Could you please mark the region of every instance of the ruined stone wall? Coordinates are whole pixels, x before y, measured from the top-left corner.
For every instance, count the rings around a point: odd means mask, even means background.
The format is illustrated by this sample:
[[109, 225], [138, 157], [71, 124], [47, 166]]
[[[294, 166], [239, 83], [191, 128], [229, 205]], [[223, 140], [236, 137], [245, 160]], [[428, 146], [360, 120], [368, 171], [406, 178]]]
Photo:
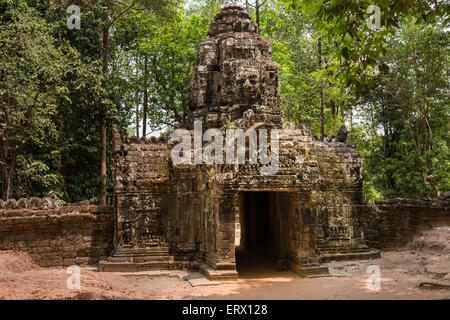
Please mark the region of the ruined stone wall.
[[96, 264], [100, 258], [109, 255], [112, 249], [113, 229], [114, 220], [112, 207], [107, 207], [84, 205], [76, 205], [58, 208], [31, 208], [0, 209], [0, 250], [11, 250], [28, 252], [33, 260], [40, 266], [47, 267]]
[[[286, 123], [280, 134], [280, 167], [277, 175], [263, 176], [259, 165], [244, 164], [240, 165], [182, 165], [172, 166], [170, 156], [172, 144], [167, 144], [165, 140], [149, 141], [130, 139], [121, 144], [121, 150], [115, 156], [115, 191], [117, 200], [117, 235], [116, 248], [143, 248], [169, 246], [172, 255], [180, 255], [225, 269], [235, 264], [234, 248], [235, 238], [235, 217], [239, 207], [239, 193], [250, 191], [269, 191], [281, 194], [269, 199], [270, 206], [276, 206], [273, 227], [278, 229], [271, 243], [277, 244], [273, 251], [278, 251], [277, 259], [286, 260], [291, 269], [300, 269], [302, 264], [317, 262], [317, 254], [350, 251], [362, 245], [360, 225], [361, 182], [360, 159], [354, 146], [339, 142], [324, 142], [314, 139], [306, 126], [295, 126]], [[251, 114], [238, 122], [239, 126], [246, 128], [245, 122], [254, 123]]]
[[131, 138], [126, 140], [120, 150], [116, 150], [114, 158], [114, 187], [116, 200], [117, 230], [115, 242], [116, 247], [152, 247], [168, 245], [167, 233], [172, 231], [173, 225], [168, 213], [174, 204], [173, 184], [170, 180], [169, 156], [166, 138], [155, 138], [148, 140], [140, 140]]
[[206, 185], [202, 170], [181, 166], [173, 168], [171, 163], [170, 154], [171, 145], [167, 143], [167, 138], [161, 138], [141, 139], [127, 138], [116, 152], [114, 160], [115, 194], [117, 203], [116, 208], [117, 221], [115, 246], [117, 251], [126, 250], [130, 252], [138, 248], [167, 247], [171, 256], [177, 259], [182, 259], [194, 260], [194, 256], [201, 251], [214, 251], [210, 248], [200, 247], [211, 234], [211, 230], [204, 230], [205, 220], [205, 208], [212, 204], [207, 196], [209, 191]]
[[450, 226], [450, 200], [426, 200], [404, 199], [395, 198], [376, 201], [375, 205], [371, 206], [364, 206], [362, 209], [362, 222], [365, 235], [365, 239], [368, 245], [375, 248], [388, 249], [392, 249], [402, 247], [409, 243], [415, 236], [420, 235], [421, 232], [434, 227]]
[[305, 264], [314, 261], [313, 257], [319, 254], [331, 254], [367, 248], [362, 238], [362, 230], [360, 221], [361, 213], [359, 206], [362, 200], [362, 191], [361, 160], [354, 146], [345, 143], [332, 141], [319, 141], [313, 137], [306, 126], [301, 125], [294, 128], [285, 127], [281, 134], [280, 147], [280, 175], [289, 175], [296, 178], [292, 183], [300, 192], [299, 200], [301, 231], [298, 237], [302, 236], [302, 252], [297, 254]]

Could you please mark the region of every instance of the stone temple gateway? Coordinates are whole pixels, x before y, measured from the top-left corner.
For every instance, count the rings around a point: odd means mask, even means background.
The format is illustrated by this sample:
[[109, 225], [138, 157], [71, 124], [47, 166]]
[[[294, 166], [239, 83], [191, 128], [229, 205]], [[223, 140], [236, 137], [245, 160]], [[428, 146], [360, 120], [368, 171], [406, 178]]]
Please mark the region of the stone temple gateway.
[[184, 129], [194, 131], [194, 121], [201, 121], [203, 130], [218, 128], [224, 132], [229, 128], [279, 130], [279, 171], [272, 175], [262, 175], [259, 164], [227, 164], [175, 165], [170, 158], [174, 143], [163, 137], [149, 139], [122, 138], [115, 132], [113, 141], [114, 161], [115, 228], [113, 253], [99, 264], [99, 271], [142, 271], [152, 269], [198, 269], [210, 279], [236, 279], [235, 229], [238, 221], [241, 227], [241, 244], [247, 249], [266, 253], [280, 269], [289, 269], [301, 275], [328, 272], [322, 263], [333, 260], [377, 257], [380, 253], [366, 247], [361, 219], [362, 195], [361, 160], [354, 147], [342, 142], [317, 141], [306, 126], [282, 122], [277, 64], [271, 61], [271, 46], [269, 41], [261, 39], [257, 26], [243, 8], [233, 5], [224, 8], [216, 17], [209, 30], [207, 39], [200, 44], [190, 89], [191, 124]]

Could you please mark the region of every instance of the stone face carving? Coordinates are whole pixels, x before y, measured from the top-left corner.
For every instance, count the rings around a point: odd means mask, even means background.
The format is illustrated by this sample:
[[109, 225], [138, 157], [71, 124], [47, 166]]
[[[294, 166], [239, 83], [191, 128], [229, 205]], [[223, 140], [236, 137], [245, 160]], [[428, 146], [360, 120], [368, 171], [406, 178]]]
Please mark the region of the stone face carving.
[[[271, 48], [270, 43], [260, 37], [256, 23], [250, 20], [248, 13], [238, 6], [230, 6], [225, 8], [216, 17], [208, 32], [208, 38], [200, 44], [197, 59], [197, 64], [192, 78], [190, 90], [190, 107], [193, 112], [193, 119], [202, 118], [209, 127], [221, 127], [227, 121], [233, 121], [242, 117], [244, 112], [249, 109], [258, 110], [262, 104], [267, 110], [275, 114], [275, 118], [267, 120], [282, 122], [278, 104], [279, 95], [278, 70], [278, 65], [271, 61]], [[206, 118], [205, 114], [209, 114], [211, 121]], [[217, 117], [212, 116], [213, 110], [217, 115]], [[266, 112], [258, 112], [262, 115]]]
[[252, 103], [257, 103], [261, 98], [261, 94], [260, 90], [261, 80], [259, 71], [255, 68], [240, 66], [236, 71], [236, 78], [234, 84], [234, 102], [249, 104]]
[[[361, 160], [354, 147], [338, 141], [319, 141], [313, 138], [307, 125], [282, 124], [279, 97], [278, 65], [271, 60], [271, 42], [260, 38], [257, 27], [243, 8], [234, 5], [226, 7], [217, 15], [208, 32], [208, 37], [200, 44], [190, 86], [191, 123], [184, 129], [193, 130], [195, 120], [201, 120], [203, 129], [218, 128], [224, 133], [232, 122], [236, 129], [279, 129], [279, 171], [270, 175], [261, 175], [261, 165], [248, 162], [237, 165], [173, 165], [170, 155], [174, 144], [164, 138], [145, 140], [125, 137], [122, 143], [116, 133], [114, 137], [114, 187], [116, 207], [115, 253], [100, 265], [101, 271], [139, 270], [145, 268], [160, 267], [162, 263], [168, 268], [198, 268], [212, 279], [236, 279], [235, 235], [236, 217], [240, 217], [242, 239], [248, 246], [262, 246], [269, 251], [279, 265], [286, 265], [295, 272], [304, 274], [313, 270], [320, 273], [320, 263], [325, 259], [333, 259], [333, 255], [351, 253], [353, 257], [367, 249], [358, 228], [362, 190]], [[373, 253], [365, 251], [366, 257]], [[211, 268], [219, 271], [210, 273]]]

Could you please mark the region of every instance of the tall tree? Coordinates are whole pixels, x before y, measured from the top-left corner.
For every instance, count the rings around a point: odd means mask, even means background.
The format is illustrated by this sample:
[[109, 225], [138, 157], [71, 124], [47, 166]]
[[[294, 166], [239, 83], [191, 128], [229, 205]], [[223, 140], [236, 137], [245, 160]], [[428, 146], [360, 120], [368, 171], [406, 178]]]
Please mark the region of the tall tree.
[[448, 42], [448, 32], [439, 25], [431, 25], [417, 24], [411, 21], [403, 23], [395, 35], [387, 42], [388, 54], [383, 60], [389, 67], [389, 73], [376, 76], [375, 87], [365, 89], [358, 106], [358, 114], [360, 121], [365, 126], [358, 125], [357, 129], [362, 131], [353, 135], [360, 146], [364, 159], [365, 192], [372, 195], [387, 196], [394, 194], [406, 197], [436, 196], [438, 191], [447, 191], [450, 187], [450, 167], [448, 143], [450, 142], [448, 130], [450, 103], [448, 93], [450, 89]]
[[[373, 69], [377, 69], [381, 72], [387, 72], [387, 66], [379, 60], [386, 53], [386, 45], [387, 35], [392, 34], [398, 26], [401, 20], [405, 18], [415, 17], [419, 22], [423, 21], [428, 23], [432, 22], [439, 17], [446, 26], [450, 20], [450, 3], [445, 0], [409, 0], [399, 1], [369, 0], [351, 1], [331, 0], [327, 1], [305, 0], [282, 0], [290, 10], [299, 10], [312, 17], [315, 28], [331, 43], [336, 42], [336, 50], [331, 51], [331, 58], [342, 63], [333, 66], [328, 69], [328, 77], [332, 77], [341, 82], [356, 89], [366, 84], [370, 79]], [[375, 20], [368, 23], [368, 19]], [[379, 19], [379, 25], [375, 24]]]
[[16, 2], [9, 4], [1, 3], [5, 11], [1, 17], [0, 34], [0, 159], [3, 198], [8, 199], [12, 197], [14, 192], [13, 179], [17, 177], [18, 168], [29, 160], [29, 174], [35, 173], [34, 181], [47, 190], [52, 187], [57, 189], [58, 181], [57, 176], [49, 172], [49, 168], [45, 163], [37, 161], [24, 155], [24, 149], [28, 144], [46, 148], [49, 141], [56, 142], [57, 128], [52, 120], [56, 115], [58, 99], [67, 93], [67, 83], [63, 81], [69, 62], [69, 54], [73, 54], [66, 48], [56, 45], [49, 28], [44, 20], [40, 19], [36, 12], [28, 7], [25, 3]]
[[[145, 10], [158, 13], [159, 14], [166, 14], [171, 11], [173, 5], [177, 1], [157, 0], [131, 0], [120, 2], [110, 0], [106, 0], [103, 7], [104, 21], [102, 35], [102, 48], [103, 52], [102, 59], [102, 71], [105, 81], [107, 81], [109, 74], [109, 64], [110, 56], [114, 49], [114, 44], [111, 40], [110, 33], [115, 24], [128, 13], [135, 10]], [[105, 102], [103, 107], [104, 117], [101, 129], [101, 142], [102, 146], [101, 153], [101, 166], [102, 188], [100, 200], [100, 204], [105, 205], [106, 201], [107, 166], [107, 115], [109, 107], [109, 103]]]
[[[324, 115], [323, 94], [323, 85], [321, 80], [319, 80], [319, 98], [320, 118], [320, 139], [323, 140], [325, 135], [324, 128]], [[323, 38], [319, 37], [318, 42], [318, 55], [317, 53], [318, 64], [319, 70], [322, 69], [322, 39]]]

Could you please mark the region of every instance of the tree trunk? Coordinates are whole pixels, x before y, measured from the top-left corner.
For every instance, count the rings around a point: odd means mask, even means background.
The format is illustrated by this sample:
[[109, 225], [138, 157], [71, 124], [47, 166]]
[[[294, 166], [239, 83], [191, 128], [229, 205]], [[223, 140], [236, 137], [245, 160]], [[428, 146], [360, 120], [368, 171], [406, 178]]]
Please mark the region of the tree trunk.
[[[106, 124], [106, 118], [108, 106], [105, 103], [104, 108], [104, 118], [102, 122], [101, 131], [101, 186], [100, 205], [106, 205], [106, 192], [107, 156], [107, 146], [106, 137], [107, 133]], [[105, 25], [103, 29], [103, 62], [102, 71], [104, 79], [106, 79], [108, 71], [108, 57], [109, 35], [109, 17], [108, 13], [109, 7], [107, 2], [106, 12], [106, 16]]]
[[6, 176], [6, 187], [5, 196], [5, 200], [11, 199], [12, 197], [12, 192], [11, 181], [11, 177], [8, 173]]
[[[136, 137], [139, 138], [140, 121], [139, 114], [139, 92], [140, 94], [139, 85], [138, 88], [136, 90], [136, 97], [135, 101], [136, 105], [136, 112], [135, 110], [136, 116]], [[139, 73], [138, 75], [139, 65], [139, 56], [137, 53], [136, 58], [136, 81], [138, 81]]]
[[[323, 88], [322, 81], [320, 81], [319, 84], [319, 92], [320, 112], [320, 139], [323, 140], [324, 136], [324, 116], [323, 95]], [[318, 65], [320, 71], [322, 67], [322, 48], [321, 37], [319, 37], [318, 42]]]
[[144, 60], [144, 93], [143, 112], [143, 137], [146, 137], [147, 133], [147, 117], [148, 99], [148, 90], [147, 86], [148, 72], [148, 59], [147, 55], [145, 55]]
[[100, 202], [101, 205], [106, 205], [106, 184], [107, 164], [106, 135], [106, 119], [103, 120], [101, 135], [102, 150], [101, 153], [101, 168], [102, 186]]
[[249, 3], [248, 0], [245, 1], [245, 6], [248, 13], [250, 13]]
[[135, 112], [136, 116], [135, 123], [136, 121], [135, 134], [138, 139], [139, 137], [139, 131], [140, 127], [139, 120], [140, 122], [139, 115], [139, 104], [137, 100], [136, 102], [136, 107]]
[[[58, 159], [57, 168], [60, 179], [60, 182], [64, 192], [63, 198], [66, 202], [70, 202], [68, 197], [66, 180], [64, 174], [63, 169], [64, 171], [63, 162], [63, 154], [61, 150], [58, 154]], [[60, 114], [59, 127], [59, 142], [61, 146], [63, 143], [62, 132], [64, 132], [64, 121], [62, 113]]]
[[260, 21], [260, 9], [259, 0], [256, 0], [255, 5], [256, 18], [256, 22], [258, 26], [259, 29]]
[[351, 104], [350, 107], [350, 131], [353, 131], [353, 108]]
[[3, 188], [4, 186], [2, 197], [5, 201], [11, 198], [12, 196], [12, 190], [11, 175], [6, 164], [4, 164], [2, 170], [3, 168], [2, 172]]

